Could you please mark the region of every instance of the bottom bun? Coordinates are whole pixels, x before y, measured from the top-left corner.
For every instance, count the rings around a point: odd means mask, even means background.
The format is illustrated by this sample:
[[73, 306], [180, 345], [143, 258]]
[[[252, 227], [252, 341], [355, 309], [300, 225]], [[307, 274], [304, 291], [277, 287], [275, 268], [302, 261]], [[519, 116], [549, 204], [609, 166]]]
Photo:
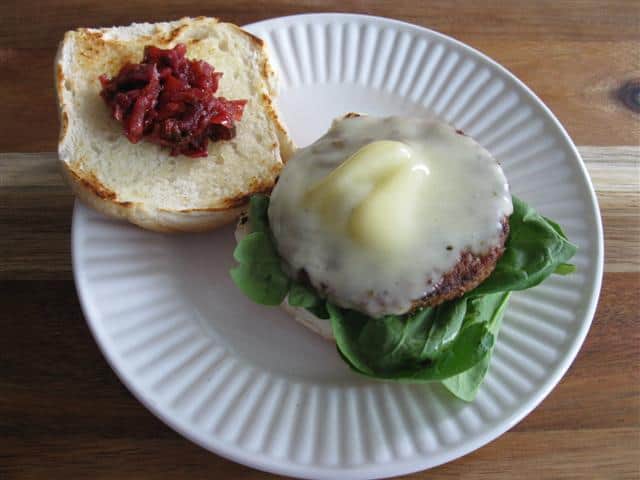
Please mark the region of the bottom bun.
[[321, 336], [326, 340], [335, 341], [331, 325], [330, 319], [320, 319], [302, 307], [294, 307], [288, 304], [288, 300], [286, 299], [280, 306], [298, 322]]

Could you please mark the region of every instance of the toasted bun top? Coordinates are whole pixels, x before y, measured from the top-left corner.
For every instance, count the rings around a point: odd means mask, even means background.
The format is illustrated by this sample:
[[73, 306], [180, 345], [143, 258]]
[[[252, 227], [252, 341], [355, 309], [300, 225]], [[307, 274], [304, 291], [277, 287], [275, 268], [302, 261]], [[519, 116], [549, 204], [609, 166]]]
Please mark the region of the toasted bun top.
[[[86, 202], [109, 215], [126, 218], [144, 227], [159, 230], [201, 230], [231, 221], [253, 193], [267, 191], [271, 189], [284, 163], [292, 152], [293, 146], [274, 108], [275, 80], [263, 41], [234, 25], [220, 22], [216, 19], [199, 17], [154, 24], [135, 24], [125, 27], [94, 29], [85, 28], [67, 32], [60, 46], [56, 63], [56, 83], [61, 119], [59, 154], [66, 175], [76, 193]], [[146, 44], [170, 49], [178, 43], [187, 45], [187, 57], [206, 61], [224, 74], [216, 95], [231, 99], [248, 99], [242, 120], [237, 123], [237, 136], [230, 141], [209, 142], [208, 157], [194, 158], [184, 156], [170, 157], [168, 150], [144, 141], [132, 145], [123, 134], [121, 124], [114, 120], [99, 94], [101, 87], [98, 77], [102, 74], [113, 77], [126, 62], [140, 63]]]

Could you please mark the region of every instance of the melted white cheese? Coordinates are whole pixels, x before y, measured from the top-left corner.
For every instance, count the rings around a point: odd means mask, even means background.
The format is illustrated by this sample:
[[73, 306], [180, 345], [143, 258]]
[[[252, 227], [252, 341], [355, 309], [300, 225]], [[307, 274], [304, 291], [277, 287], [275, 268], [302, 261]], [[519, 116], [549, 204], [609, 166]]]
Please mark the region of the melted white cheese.
[[481, 256], [500, 243], [502, 220], [512, 212], [511, 199], [506, 179], [499, 165], [488, 152], [470, 138], [457, 133], [453, 127], [433, 118], [422, 119], [397, 117], [377, 118], [363, 116], [336, 121], [327, 134], [308, 147], [299, 150], [284, 168], [271, 197], [269, 219], [278, 250], [291, 274], [295, 276], [304, 271], [315, 288], [328, 295], [331, 301], [343, 307], [353, 308], [373, 316], [404, 313], [411, 309], [412, 302], [430, 293], [444, 274], [452, 269], [466, 250]]

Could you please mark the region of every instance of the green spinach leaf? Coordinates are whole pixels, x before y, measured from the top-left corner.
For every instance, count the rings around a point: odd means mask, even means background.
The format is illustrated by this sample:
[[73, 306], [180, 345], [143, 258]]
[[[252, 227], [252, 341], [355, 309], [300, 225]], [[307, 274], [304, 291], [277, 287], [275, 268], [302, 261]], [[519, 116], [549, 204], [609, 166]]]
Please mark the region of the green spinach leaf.
[[566, 263], [560, 263], [556, 268], [553, 273], [565, 276], [575, 272], [577, 270], [576, 269], [575, 265]]
[[429, 309], [434, 312], [432, 325], [424, 347], [424, 354], [431, 359], [435, 359], [451, 345], [458, 335], [463, 324], [467, 307], [467, 300], [463, 298], [444, 303], [438, 307]]
[[510, 230], [504, 253], [497, 263], [495, 268], [490, 277], [468, 295], [476, 296], [492, 293], [522, 290], [533, 287], [541, 282], [558, 269], [562, 272], [568, 272], [571, 267], [564, 264], [575, 254], [577, 247], [569, 242], [559, 226], [555, 223], [543, 217], [517, 197], [513, 196], [513, 204], [514, 210], [509, 220]]
[[343, 357], [353, 369], [363, 374], [378, 378], [412, 381], [429, 381], [440, 380], [467, 370], [480, 361], [489, 351], [493, 343], [493, 336], [486, 326], [479, 324], [471, 324], [466, 328], [450, 336], [442, 325], [447, 319], [450, 324], [463, 325], [466, 300], [459, 300], [454, 307], [447, 306], [425, 309], [415, 314], [400, 316], [391, 315], [374, 319], [353, 310], [342, 309], [334, 305], [327, 304], [338, 349]]
[[326, 301], [317, 294], [314, 289], [300, 283], [294, 282], [291, 286], [288, 295], [288, 304], [295, 307], [302, 307], [320, 319], [329, 319], [329, 314], [326, 308]]
[[290, 280], [281, 268], [281, 261], [271, 237], [268, 221], [267, 212], [269, 198], [263, 195], [256, 195], [251, 198], [249, 208], [249, 220], [252, 232], [242, 239], [235, 248], [233, 255], [239, 265], [230, 270], [230, 274], [234, 282], [243, 293], [256, 303], [267, 305], [278, 305], [283, 301], [289, 290]]
[[[511, 293], [499, 293], [476, 298], [470, 301], [468, 317], [468, 321], [474, 323], [484, 323], [497, 341], [498, 334], [510, 294]], [[447, 378], [442, 381], [443, 385], [452, 393], [459, 398], [466, 401], [472, 401], [475, 397], [488, 371], [491, 357], [493, 352], [493, 346], [488, 355], [471, 368], [457, 375]]]
[[254, 195], [250, 198], [249, 209], [249, 223], [251, 232], [264, 232], [269, 233], [270, 231], [268, 219], [268, 215], [269, 197], [260, 193], [259, 195]]
[[267, 233], [263, 232], [253, 232], [240, 241], [234, 252], [234, 257], [240, 264], [229, 272], [234, 282], [246, 296], [257, 303], [265, 305], [278, 305], [283, 301], [289, 290], [290, 279], [282, 270], [279, 258]]
[[288, 295], [288, 301], [289, 305], [296, 307], [311, 308], [322, 302], [320, 298], [313, 289], [299, 283], [295, 282], [291, 285]]

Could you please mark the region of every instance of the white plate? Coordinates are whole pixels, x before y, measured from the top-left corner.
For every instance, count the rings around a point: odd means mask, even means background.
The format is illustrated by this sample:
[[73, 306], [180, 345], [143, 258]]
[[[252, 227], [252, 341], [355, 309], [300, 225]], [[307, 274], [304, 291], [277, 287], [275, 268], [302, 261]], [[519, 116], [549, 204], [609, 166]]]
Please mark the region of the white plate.
[[477, 139], [502, 162], [513, 192], [562, 225], [580, 250], [573, 260], [579, 271], [568, 277], [555, 276], [533, 290], [513, 295], [486, 380], [474, 404], [459, 402], [438, 385], [411, 386], [370, 381], [355, 375], [342, 363], [333, 346], [287, 318], [279, 309], [256, 306], [243, 296], [229, 280], [234, 242], [231, 228], [200, 235], [158, 235], [108, 219], [76, 203], [73, 222], [73, 260], [76, 283], [86, 318], [106, 358], [130, 390], [154, 413], [178, 432], [213, 452], [254, 467], [278, 473], [311, 478], [361, 478], [391, 476], [427, 468], [458, 458], [499, 436], [529, 413], [561, 378], [581, 346], [592, 319], [600, 287], [603, 261], [602, 227], [595, 195], [582, 161], [569, 137], [549, 110], [523, 84], [489, 58], [456, 41], [426, 29], [393, 20], [357, 15], [326, 14], [286, 17], [252, 24], [246, 28], [268, 42], [281, 77], [281, 110], [296, 142], [303, 146], [322, 134], [335, 116], [354, 110], [379, 115], [435, 112]]

